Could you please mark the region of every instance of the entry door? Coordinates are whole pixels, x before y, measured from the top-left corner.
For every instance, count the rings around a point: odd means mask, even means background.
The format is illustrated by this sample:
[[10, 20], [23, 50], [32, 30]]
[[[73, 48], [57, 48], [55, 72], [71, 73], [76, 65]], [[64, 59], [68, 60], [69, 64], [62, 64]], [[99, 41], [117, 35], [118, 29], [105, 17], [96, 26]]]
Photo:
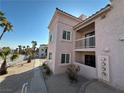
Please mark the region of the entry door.
[[92, 67], [96, 67], [95, 59], [95, 55], [85, 55], [85, 65], [91, 66]]

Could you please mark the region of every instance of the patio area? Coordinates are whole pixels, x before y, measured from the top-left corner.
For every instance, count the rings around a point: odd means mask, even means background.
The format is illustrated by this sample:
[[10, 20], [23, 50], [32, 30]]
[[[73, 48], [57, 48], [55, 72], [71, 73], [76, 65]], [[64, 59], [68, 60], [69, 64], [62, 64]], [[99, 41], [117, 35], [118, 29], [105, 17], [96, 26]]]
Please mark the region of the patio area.
[[81, 76], [79, 76], [78, 81], [77, 83], [72, 83], [74, 84], [70, 83], [70, 81], [68, 79], [67, 75], [65, 74], [61, 74], [57, 75], [52, 75], [52, 76], [47, 78], [46, 80], [45, 78], [46, 85], [48, 92], [49, 93], [78, 93], [79, 90], [82, 84], [85, 84], [88, 80], [85, 78]]
[[48, 93], [124, 93], [124, 91], [119, 90], [108, 85], [104, 83], [97, 80], [89, 80], [81, 76], [79, 76], [78, 80], [80, 80], [76, 83], [73, 83], [73, 84], [69, 82], [69, 81], [66, 74], [60, 74], [58, 75], [51, 75], [53, 76], [46, 78], [48, 79], [45, 79], [47, 90]]

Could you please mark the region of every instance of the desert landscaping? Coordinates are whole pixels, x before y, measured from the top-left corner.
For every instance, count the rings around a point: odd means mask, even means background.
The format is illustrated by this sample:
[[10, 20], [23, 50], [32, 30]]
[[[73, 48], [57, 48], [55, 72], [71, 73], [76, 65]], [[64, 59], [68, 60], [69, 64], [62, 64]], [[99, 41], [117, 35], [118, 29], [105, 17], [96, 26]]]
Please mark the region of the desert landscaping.
[[33, 76], [33, 62], [31, 63], [26, 63], [24, 64], [11, 67], [8, 68], [8, 74], [7, 74], [0, 76], [0, 93], [16, 93], [16, 91], [22, 91], [19, 89], [21, 89], [23, 84], [26, 82], [30, 82]]

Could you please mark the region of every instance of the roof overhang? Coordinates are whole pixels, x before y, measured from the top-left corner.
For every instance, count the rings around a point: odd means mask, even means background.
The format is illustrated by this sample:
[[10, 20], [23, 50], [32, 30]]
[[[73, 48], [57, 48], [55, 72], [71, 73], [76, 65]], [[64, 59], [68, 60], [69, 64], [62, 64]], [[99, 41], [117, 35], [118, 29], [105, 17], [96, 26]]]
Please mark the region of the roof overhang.
[[79, 22], [83, 21], [81, 19], [74, 16], [61, 10], [57, 8], [56, 9], [56, 10], [51, 20], [49, 25], [48, 26], [49, 29], [50, 27], [57, 15], [57, 14], [61, 14], [71, 18]]
[[[74, 30], [76, 30], [76, 31], [82, 28], [82, 26], [85, 27], [85, 25], [89, 25], [90, 23], [93, 23], [97, 17], [100, 16], [101, 14], [105, 13], [111, 9], [111, 5], [110, 4], [100, 10], [102, 9], [76, 25], [73, 28]], [[83, 25], [84, 25], [84, 26]]]

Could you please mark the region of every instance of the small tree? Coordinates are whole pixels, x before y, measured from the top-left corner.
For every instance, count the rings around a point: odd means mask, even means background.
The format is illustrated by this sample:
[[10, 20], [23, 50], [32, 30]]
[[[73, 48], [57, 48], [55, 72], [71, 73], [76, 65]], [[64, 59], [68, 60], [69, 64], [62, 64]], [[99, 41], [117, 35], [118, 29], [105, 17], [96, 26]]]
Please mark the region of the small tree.
[[6, 74], [7, 72], [7, 57], [11, 54], [11, 55], [10, 58], [12, 61], [18, 57], [18, 54], [14, 53], [12, 55], [11, 53], [11, 49], [8, 47], [3, 47], [1, 51], [0, 52], [0, 57], [2, 58], [3, 62], [0, 69], [0, 75]]
[[42, 70], [45, 78], [50, 77], [52, 74], [52, 72], [47, 63], [43, 63], [42, 67], [43, 69]]
[[32, 58], [33, 60], [36, 55], [36, 48], [37, 42], [35, 41], [30, 42], [32, 43], [32, 48], [30, 48], [27, 44], [27, 47], [25, 49], [25, 53], [28, 57], [27, 63], [30, 63]]

